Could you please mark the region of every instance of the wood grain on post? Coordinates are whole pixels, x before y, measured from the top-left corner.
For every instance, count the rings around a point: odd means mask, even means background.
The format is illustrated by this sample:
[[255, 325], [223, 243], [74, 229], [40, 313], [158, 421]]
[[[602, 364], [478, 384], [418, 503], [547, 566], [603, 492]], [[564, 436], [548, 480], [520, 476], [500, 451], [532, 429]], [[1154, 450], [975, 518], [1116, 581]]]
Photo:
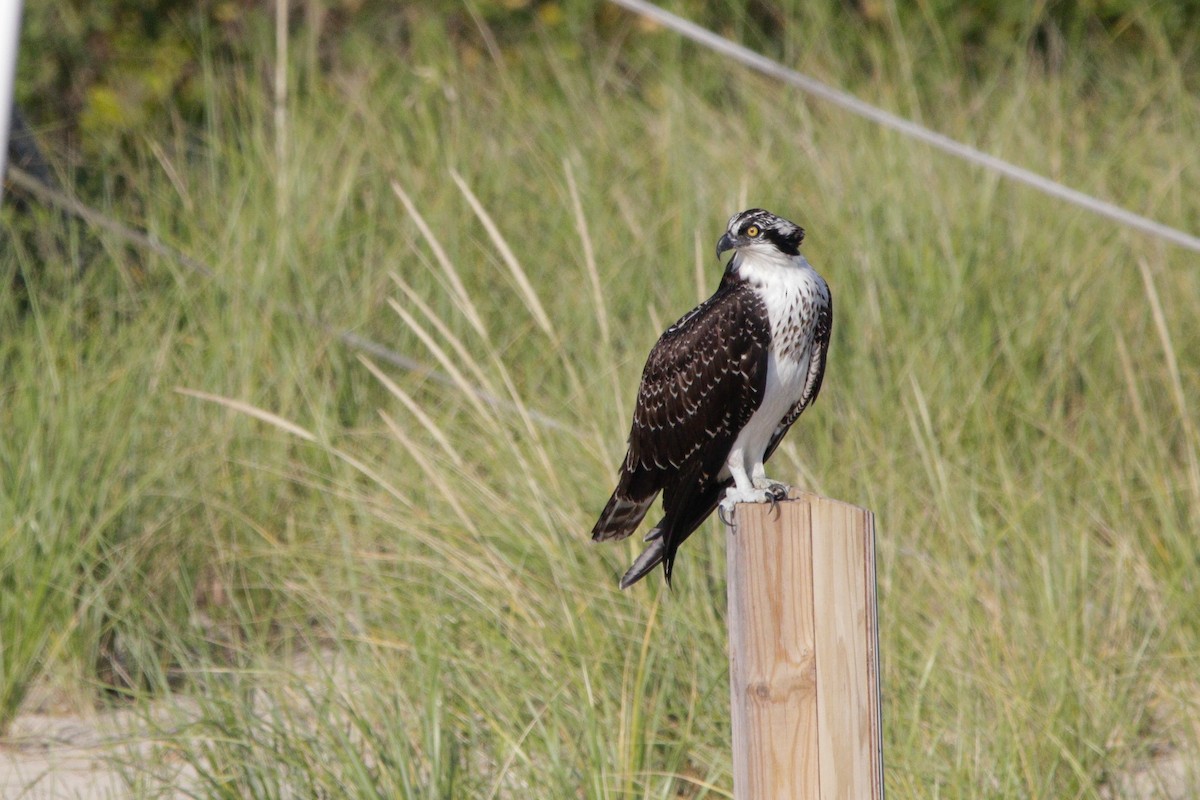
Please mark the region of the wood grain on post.
[[779, 504], [739, 504], [727, 536], [734, 786], [735, 800], [782, 800], [795, 799], [882, 800], [884, 795], [875, 578], [873, 514], [864, 509], [809, 493], [794, 492]]

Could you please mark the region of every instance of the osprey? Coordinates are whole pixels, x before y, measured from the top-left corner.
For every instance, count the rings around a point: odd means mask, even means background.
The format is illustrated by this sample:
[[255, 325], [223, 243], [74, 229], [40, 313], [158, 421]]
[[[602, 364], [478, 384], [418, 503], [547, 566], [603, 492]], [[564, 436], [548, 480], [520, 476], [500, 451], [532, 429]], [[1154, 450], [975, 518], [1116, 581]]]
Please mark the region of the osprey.
[[677, 548], [719, 505], [726, 520], [738, 502], [774, 502], [785, 497], [788, 487], [767, 478], [764, 466], [791, 425], [816, 398], [823, 378], [832, 323], [832, 301], [828, 285], [799, 252], [805, 230], [789, 221], [757, 207], [734, 215], [717, 244], [717, 257], [733, 249], [717, 292], [666, 330], [648, 356], [639, 388], [628, 445], [617, 486], [592, 531], [593, 541], [625, 539], [637, 528], [661, 490], [664, 515], [643, 539], [650, 544], [620, 580], [622, 590], [635, 583], [661, 562], [669, 586]]

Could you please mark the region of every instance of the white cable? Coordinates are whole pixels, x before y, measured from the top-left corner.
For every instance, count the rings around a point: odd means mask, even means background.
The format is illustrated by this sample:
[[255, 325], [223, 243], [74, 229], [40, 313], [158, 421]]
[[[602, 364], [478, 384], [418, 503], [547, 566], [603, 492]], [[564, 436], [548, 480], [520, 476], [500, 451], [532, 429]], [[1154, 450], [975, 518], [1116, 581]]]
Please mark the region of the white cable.
[[13, 91], [18, 48], [21, 11], [21, 0], [0, 0], [0, 196], [2, 196], [10, 125], [10, 116], [13, 104]]
[[1136, 229], [1155, 235], [1180, 246], [1200, 252], [1200, 238], [1069, 187], [960, 142], [872, 105], [781, 64], [644, 0], [609, 0], [629, 10], [651, 19], [706, 47], [767, 75], [781, 80], [860, 116], [970, 162], [985, 167], [1054, 197], [1059, 198]]

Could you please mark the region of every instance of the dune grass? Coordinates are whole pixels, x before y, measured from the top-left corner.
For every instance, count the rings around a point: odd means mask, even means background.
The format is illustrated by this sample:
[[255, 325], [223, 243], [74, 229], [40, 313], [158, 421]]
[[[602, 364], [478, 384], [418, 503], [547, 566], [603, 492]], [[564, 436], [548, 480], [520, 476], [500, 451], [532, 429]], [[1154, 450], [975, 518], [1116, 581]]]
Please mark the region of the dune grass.
[[[340, 72], [319, 78], [298, 62], [283, 163], [277, 163], [267, 92], [255, 75], [211, 66], [209, 130], [154, 142], [120, 175], [137, 198], [108, 209], [211, 265], [214, 279], [51, 218], [40, 221], [65, 243], [57, 260], [20, 235], [0, 257], [0, 277], [23, 276], [27, 289], [0, 299], [0, 424], [0, 723], [13, 715], [34, 680], [141, 704], [171, 688], [189, 700], [177, 723], [161, 726], [161, 758], [124, 765], [137, 796], [163, 795], [184, 762], [207, 797], [730, 797], [722, 532], [713, 523], [686, 545], [671, 593], [656, 579], [623, 594], [614, 585], [637, 546], [592, 546], [585, 535], [611, 489], [643, 356], [661, 330], [718, 282], [712, 246], [730, 212], [761, 204], [806, 225], [806, 254], [832, 285], [837, 312], [825, 390], [777, 454], [772, 474], [877, 512], [887, 787], [895, 797], [1097, 797], [1157, 754], [1200, 752], [1197, 379], [1197, 258], [956, 163], [653, 33], [578, 46], [530, 45], [497, 64], [449, 45], [435, 27], [416, 30], [400, 63], [373, 41], [348, 41]], [[1200, 107], [1178, 55], [1069, 61], [1052, 73], [1019, 56], [970, 82], [942, 60], [919, 61], [901, 38], [854, 43], [876, 59], [873, 71], [835, 57], [860, 31], [831, 28], [795, 64], [950, 134], [1185, 229], [1199, 228]], [[335, 331], [352, 330], [427, 364], [430, 372], [402, 372], [344, 346]]]

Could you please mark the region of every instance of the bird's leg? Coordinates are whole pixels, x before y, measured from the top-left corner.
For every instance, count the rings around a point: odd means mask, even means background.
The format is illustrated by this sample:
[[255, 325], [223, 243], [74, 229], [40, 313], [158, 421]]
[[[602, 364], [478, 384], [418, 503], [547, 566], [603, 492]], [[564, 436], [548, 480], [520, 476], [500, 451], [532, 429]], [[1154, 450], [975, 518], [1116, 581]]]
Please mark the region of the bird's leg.
[[770, 501], [772, 512], [778, 516], [778, 502], [786, 498], [790, 488], [785, 484], [769, 480], [765, 475], [762, 465], [758, 463], [752, 472], [752, 482], [755, 488], [766, 493], [768, 503]]
[[755, 488], [767, 491], [770, 496], [772, 503], [785, 499], [791, 487], [786, 484], [771, 480], [766, 476], [764, 465], [760, 462], [755, 464], [751, 471], [751, 480], [752, 484]]
[[[735, 485], [728, 488], [718, 508], [719, 518], [728, 525], [732, 525], [733, 513], [736, 506], [740, 502], [755, 503], [764, 503], [769, 502], [773, 504], [786, 495], [787, 487], [780, 484], [774, 484], [773, 487], [782, 487], [783, 493], [779, 494], [776, 488], [760, 487], [747, 473], [742, 452], [736, 451], [730, 454], [727, 465]], [[757, 465], [756, 471], [761, 472], [761, 465]], [[764, 483], [770, 484], [762, 475]]]

